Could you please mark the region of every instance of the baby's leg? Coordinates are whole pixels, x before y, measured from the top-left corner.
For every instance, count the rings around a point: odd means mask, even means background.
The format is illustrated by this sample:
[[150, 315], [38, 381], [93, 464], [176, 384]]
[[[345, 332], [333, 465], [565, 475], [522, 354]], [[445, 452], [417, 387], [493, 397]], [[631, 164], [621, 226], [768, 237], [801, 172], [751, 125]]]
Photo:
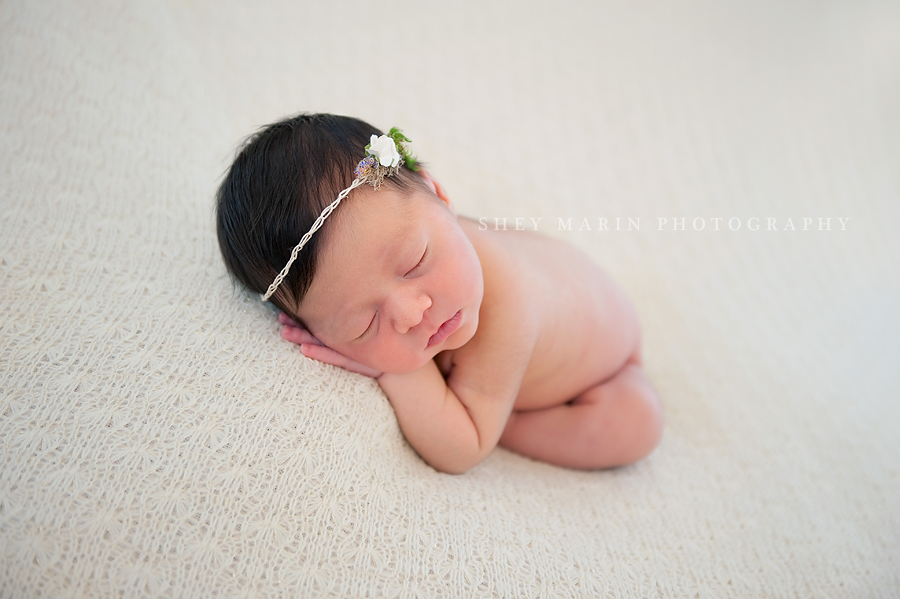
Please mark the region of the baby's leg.
[[605, 468], [632, 463], [648, 455], [658, 444], [662, 431], [662, 412], [657, 395], [637, 360], [630, 361], [611, 378], [587, 391], [567, 404], [542, 410], [513, 412], [500, 440], [500, 445], [529, 457], [567, 467], [587, 469]]

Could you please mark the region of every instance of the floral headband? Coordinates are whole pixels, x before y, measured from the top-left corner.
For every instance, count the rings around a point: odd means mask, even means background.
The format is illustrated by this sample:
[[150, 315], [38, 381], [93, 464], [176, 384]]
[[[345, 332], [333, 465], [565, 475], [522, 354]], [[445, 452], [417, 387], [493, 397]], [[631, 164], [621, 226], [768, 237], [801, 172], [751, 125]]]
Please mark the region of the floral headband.
[[261, 298], [266, 302], [275, 292], [283, 281], [300, 251], [338, 205], [353, 189], [369, 182], [376, 190], [381, 186], [385, 178], [393, 175], [399, 171], [401, 162], [414, 172], [419, 170], [415, 158], [404, 144], [411, 142], [400, 130], [395, 127], [390, 129], [387, 135], [371, 135], [370, 142], [365, 148], [367, 156], [359, 162], [354, 170], [355, 179], [350, 186], [340, 192], [335, 200], [323, 210], [310, 229], [293, 249], [288, 261]]

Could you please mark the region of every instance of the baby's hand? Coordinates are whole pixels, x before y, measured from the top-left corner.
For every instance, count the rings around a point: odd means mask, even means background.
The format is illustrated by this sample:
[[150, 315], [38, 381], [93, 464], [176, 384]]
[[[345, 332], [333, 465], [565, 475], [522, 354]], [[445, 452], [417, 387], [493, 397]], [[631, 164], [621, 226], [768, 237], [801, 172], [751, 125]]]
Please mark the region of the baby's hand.
[[284, 326], [280, 335], [286, 340], [299, 345], [302, 353], [307, 357], [329, 364], [343, 368], [352, 372], [375, 378], [380, 377], [383, 373], [359, 363], [328, 347], [320, 341], [309, 331], [303, 326], [292, 319], [282, 312], [278, 316], [278, 321]]

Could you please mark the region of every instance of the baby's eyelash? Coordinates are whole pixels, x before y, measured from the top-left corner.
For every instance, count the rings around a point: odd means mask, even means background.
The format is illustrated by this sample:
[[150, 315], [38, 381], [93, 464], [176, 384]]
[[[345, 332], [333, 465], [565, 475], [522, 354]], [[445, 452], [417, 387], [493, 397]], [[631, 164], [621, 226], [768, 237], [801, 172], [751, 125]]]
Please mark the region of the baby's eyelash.
[[423, 263], [429, 252], [428, 246], [426, 246], [422, 256], [417, 264], [411, 269], [406, 273], [407, 276], [417, 270]]
[[357, 341], [361, 340], [366, 337], [367, 337], [374, 327], [375, 322], [377, 314], [377, 310], [371, 320], [368, 326], [365, 331], [356, 338]]

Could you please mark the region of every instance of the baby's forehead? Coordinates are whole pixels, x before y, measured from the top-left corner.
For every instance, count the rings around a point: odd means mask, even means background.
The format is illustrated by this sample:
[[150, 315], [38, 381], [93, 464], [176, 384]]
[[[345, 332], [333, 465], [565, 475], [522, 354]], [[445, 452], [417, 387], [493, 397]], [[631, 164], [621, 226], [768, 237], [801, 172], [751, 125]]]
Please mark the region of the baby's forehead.
[[354, 304], [354, 300], [367, 291], [366, 285], [376, 273], [389, 272], [396, 267], [395, 262], [403, 261], [419, 240], [425, 218], [415, 206], [423, 198], [412, 198], [393, 193], [385, 193], [383, 189], [346, 200], [332, 216], [318, 246], [315, 274], [298, 312], [302, 318], [316, 320], [337, 318]]
[[361, 187], [353, 192], [346, 203], [347, 210], [338, 209], [335, 214], [339, 216], [346, 212], [350, 213], [372, 211], [386, 211], [400, 214], [411, 212], [417, 202], [425, 201], [427, 196], [415, 188], [399, 187], [385, 183], [380, 188], [376, 189], [370, 186]]
[[375, 240], [390, 241], [391, 235], [397, 235], [420, 224], [422, 216], [419, 204], [428, 199], [420, 197], [410, 191], [383, 188], [376, 190], [367, 188], [357, 195], [352, 195], [339, 206], [332, 216], [324, 239], [323, 250], [332, 251], [345, 245], [364, 240]]

